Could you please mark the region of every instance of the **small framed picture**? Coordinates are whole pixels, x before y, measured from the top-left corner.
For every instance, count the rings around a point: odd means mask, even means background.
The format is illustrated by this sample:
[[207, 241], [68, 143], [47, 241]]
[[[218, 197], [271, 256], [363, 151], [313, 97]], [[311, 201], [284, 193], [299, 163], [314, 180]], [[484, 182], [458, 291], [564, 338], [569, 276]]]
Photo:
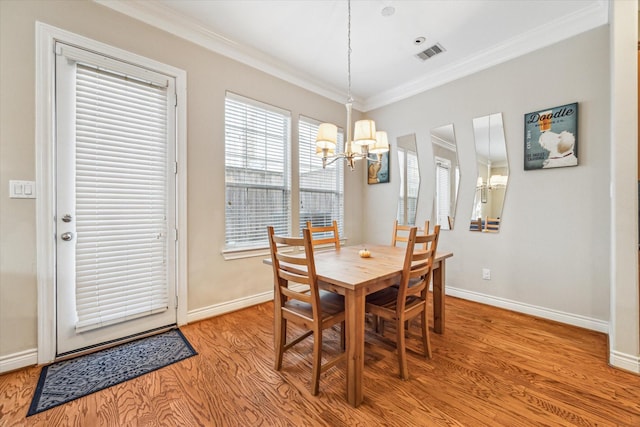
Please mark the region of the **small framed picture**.
[[[377, 158], [377, 160], [373, 160], [370, 158], [367, 159], [368, 175], [368, 184], [389, 183], [389, 157], [390, 151], [384, 153], [375, 155]], [[370, 157], [374, 155], [370, 155]]]
[[554, 168], [578, 165], [578, 103], [573, 103], [525, 114], [524, 119], [525, 144], [524, 157], [524, 169], [528, 170]]

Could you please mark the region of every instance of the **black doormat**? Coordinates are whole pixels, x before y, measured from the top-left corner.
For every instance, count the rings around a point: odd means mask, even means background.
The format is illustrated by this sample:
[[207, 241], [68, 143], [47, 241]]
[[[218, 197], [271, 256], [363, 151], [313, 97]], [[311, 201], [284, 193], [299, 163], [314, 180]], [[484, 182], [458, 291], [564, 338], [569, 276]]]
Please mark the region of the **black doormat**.
[[34, 396], [27, 415], [30, 416], [109, 387], [137, 377], [193, 356], [197, 353], [178, 328], [167, 332], [130, 342], [94, 353], [59, 362], [43, 367]]

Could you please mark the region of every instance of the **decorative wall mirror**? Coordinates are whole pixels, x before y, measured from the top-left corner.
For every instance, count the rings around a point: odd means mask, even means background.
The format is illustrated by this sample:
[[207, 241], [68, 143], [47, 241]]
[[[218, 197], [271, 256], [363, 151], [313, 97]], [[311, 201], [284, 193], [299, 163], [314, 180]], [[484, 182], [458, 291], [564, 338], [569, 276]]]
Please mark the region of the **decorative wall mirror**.
[[509, 173], [506, 145], [501, 112], [473, 119], [473, 124], [478, 174], [470, 227], [470, 231], [497, 232], [501, 229], [502, 214]]
[[453, 229], [456, 209], [460, 174], [454, 128], [453, 124], [449, 124], [431, 130], [431, 140], [433, 147], [435, 166], [435, 180], [434, 211], [432, 217], [436, 225], [440, 225], [442, 230]]
[[420, 184], [420, 177], [418, 165], [417, 147], [415, 134], [402, 136], [397, 138], [397, 143], [400, 183], [399, 200], [398, 204], [397, 219], [399, 224], [408, 225], [415, 225], [419, 190]]

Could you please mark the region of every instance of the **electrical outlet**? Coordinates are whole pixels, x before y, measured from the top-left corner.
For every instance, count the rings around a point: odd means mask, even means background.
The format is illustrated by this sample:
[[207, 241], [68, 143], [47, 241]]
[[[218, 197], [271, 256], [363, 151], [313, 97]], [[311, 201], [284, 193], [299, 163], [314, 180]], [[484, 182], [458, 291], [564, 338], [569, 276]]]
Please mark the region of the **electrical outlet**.
[[482, 271], [482, 279], [485, 280], [490, 280], [491, 278], [491, 270], [487, 268], [483, 268]]

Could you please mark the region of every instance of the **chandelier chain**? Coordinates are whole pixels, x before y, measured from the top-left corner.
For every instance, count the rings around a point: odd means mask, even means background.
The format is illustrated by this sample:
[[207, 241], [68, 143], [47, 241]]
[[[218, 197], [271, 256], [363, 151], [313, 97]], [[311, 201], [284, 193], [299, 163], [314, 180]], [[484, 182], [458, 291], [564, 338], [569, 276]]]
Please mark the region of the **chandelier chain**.
[[348, 23], [347, 27], [348, 37], [348, 97], [347, 102], [352, 104], [353, 100], [351, 90], [351, 55], [352, 51], [351, 46], [351, 2], [352, 1], [348, 0]]
[[[351, 67], [351, 56], [352, 52], [351, 41], [351, 0], [347, 0], [348, 10], [347, 33], [347, 65], [348, 87], [348, 98], [345, 105], [347, 112], [346, 135], [344, 142], [344, 152], [337, 152], [337, 133], [338, 127], [332, 123], [323, 123], [319, 125], [316, 141], [316, 153], [322, 156], [322, 165], [323, 169], [339, 159], [344, 159], [351, 170], [355, 170], [355, 161], [359, 159], [367, 159], [381, 164], [382, 154], [389, 151], [389, 146], [386, 132], [382, 131], [376, 132], [374, 120], [357, 120], [355, 124], [353, 139], [351, 134], [352, 128], [352, 115], [353, 99], [351, 87], [352, 82]], [[371, 153], [375, 154], [375, 158], [369, 158], [370, 146], [372, 147]]]

